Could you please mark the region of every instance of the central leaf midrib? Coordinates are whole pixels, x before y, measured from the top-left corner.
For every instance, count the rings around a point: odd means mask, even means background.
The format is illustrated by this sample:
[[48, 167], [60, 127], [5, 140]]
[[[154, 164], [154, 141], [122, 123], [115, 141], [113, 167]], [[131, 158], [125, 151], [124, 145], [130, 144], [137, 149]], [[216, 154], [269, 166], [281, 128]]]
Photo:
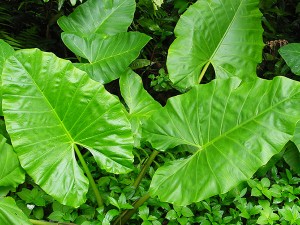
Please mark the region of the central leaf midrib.
[[220, 47], [223, 42], [224, 38], [226, 37], [228, 33], [231, 28], [232, 25], [235, 20], [239, 10], [242, 5], [242, 4], [244, 0], [242, 0], [240, 3], [240, 4], [237, 9], [229, 25], [228, 26], [228, 27], [225, 32], [218, 44], [216, 48], [209, 59], [208, 62], [212, 62], [211, 61], [217, 53], [218, 52]]
[[47, 98], [46, 97], [43, 92], [33, 78], [25, 66], [20, 62], [18, 58], [14, 57], [18, 60], [17, 61], [24, 69], [34, 84], [37, 88], [37, 90], [41, 93], [42, 97], [44, 97], [45, 100], [46, 98], [46, 102], [50, 108], [51, 110], [52, 108], [53, 113], [52, 113], [56, 118], [59, 122], [65, 132], [67, 136], [70, 140], [72, 143], [73, 145], [74, 141], [64, 124], [56, 112], [54, 108]]
[[101, 63], [104, 61], [107, 61], [112, 58], [118, 57], [131, 52], [134, 51], [134, 50], [139, 48], [139, 47], [136, 43], [134, 48], [127, 49], [129, 50], [119, 52], [116, 54], [109, 55], [108, 57], [104, 57], [98, 60], [92, 61], [91, 59], [90, 63], [91, 65]]
[[110, 16], [114, 13], [122, 6], [123, 6], [123, 3], [124, 5], [126, 1], [122, 1], [124, 2], [120, 4], [114, 9], [116, 10], [111, 10], [111, 11], [103, 21], [102, 19], [102, 22], [93, 30], [95, 31], [91, 33], [97, 33], [101, 27], [108, 19], [109, 17], [110, 19]]

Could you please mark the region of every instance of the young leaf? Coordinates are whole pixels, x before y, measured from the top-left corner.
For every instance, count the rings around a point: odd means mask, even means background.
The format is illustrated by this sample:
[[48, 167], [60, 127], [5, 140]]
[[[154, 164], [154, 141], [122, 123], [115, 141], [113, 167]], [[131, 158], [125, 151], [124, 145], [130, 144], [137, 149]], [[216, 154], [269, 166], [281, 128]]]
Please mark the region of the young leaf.
[[81, 145], [92, 153], [96, 161], [101, 168], [113, 173], [125, 173], [131, 171], [133, 158], [132, 151], [133, 141], [130, 124], [124, 112], [121, 104], [115, 97], [108, 93], [102, 85], [90, 79], [86, 73], [75, 68], [71, 62], [57, 58], [54, 54], [42, 52], [36, 49], [18, 51], [15, 55], [7, 60], [4, 67], [2, 76], [3, 90], [3, 110], [8, 132], [11, 136], [11, 140], [22, 166], [33, 179], [39, 185], [49, 194], [63, 204], [77, 207], [85, 201], [85, 195], [88, 189], [88, 182], [76, 160], [74, 150], [80, 151], [74, 145]]
[[29, 220], [23, 212], [17, 206], [13, 198], [9, 197], [3, 198], [0, 197], [0, 224], [7, 225], [32, 225]]
[[[8, 44], [2, 40], [0, 38], [0, 76], [2, 73], [2, 71], [5, 60], [10, 57], [10, 56], [14, 54], [14, 49]], [[0, 82], [0, 116], [3, 116], [2, 107], [2, 93], [1, 80]]]
[[233, 76], [238, 76], [244, 79], [248, 79], [256, 77], [256, 66], [261, 60], [261, 54], [263, 46], [262, 36], [263, 30], [261, 24], [261, 14], [258, 8], [258, 0], [223, 0], [215, 1], [201, 0], [190, 6], [188, 10], [182, 15], [175, 28], [176, 39], [170, 47], [167, 61], [167, 65], [171, 81], [177, 86], [184, 89], [198, 84], [201, 71], [205, 65], [212, 64], [217, 78], [225, 78]]
[[297, 75], [300, 75], [300, 43], [291, 43], [280, 48], [279, 51], [280, 54], [286, 62], [289, 67], [290, 67], [292, 72]]
[[12, 146], [6, 143], [6, 139], [1, 135], [0, 136], [0, 172], [1, 170], [0, 177], [0, 186], [10, 186], [15, 188], [17, 186], [25, 181], [25, 175], [24, 171], [21, 167], [18, 158], [16, 154], [13, 150]]
[[214, 195], [224, 193], [242, 181], [249, 179], [259, 167], [267, 163], [272, 156], [280, 151], [292, 136], [297, 122], [300, 118], [300, 107], [299, 103], [300, 93], [300, 83], [281, 77], [277, 77], [272, 81], [258, 79], [238, 87], [241, 81], [236, 78], [228, 79], [218, 79], [208, 84], [195, 87], [187, 93], [170, 99], [164, 108], [154, 113], [144, 126], [144, 135], [155, 149], [166, 150], [179, 145], [189, 145], [198, 149], [190, 157], [169, 163], [159, 168], [156, 172], [151, 183], [150, 191], [152, 195], [158, 195], [161, 201], [165, 201], [180, 205], [184, 205], [199, 201]]
[[156, 111], [161, 108], [161, 105], [152, 98], [152, 97], [143, 87], [142, 79], [135, 73], [132, 70], [128, 69], [128, 71], [120, 77], [120, 88], [123, 99], [124, 98], [125, 102], [129, 109], [129, 119], [131, 123], [135, 142], [135, 146], [139, 146], [141, 137], [141, 127], [144, 122]]
[[101, 35], [102, 37], [111, 36], [122, 32], [126, 32], [133, 19], [134, 14], [136, 5], [134, 0], [113, 0], [115, 1], [107, 0], [100, 1], [98, 0], [88, 0], [87, 2], [77, 7], [74, 12], [67, 17], [63, 16], [58, 20], [58, 24], [64, 32], [76, 34], [82, 37], [88, 37], [92, 34], [96, 33]]
[[99, 35], [95, 34], [88, 37], [81, 37], [73, 34], [63, 33], [62, 35], [62, 39], [67, 47], [76, 54], [84, 58], [88, 59], [89, 63], [85, 64], [79, 64], [78, 67], [88, 73], [91, 77], [93, 79], [102, 83], [108, 83], [113, 80], [117, 79], [138, 56], [141, 50], [151, 38], [144, 34], [137, 32], [130, 32], [126, 33], [121, 33], [105, 39], [101, 38]]

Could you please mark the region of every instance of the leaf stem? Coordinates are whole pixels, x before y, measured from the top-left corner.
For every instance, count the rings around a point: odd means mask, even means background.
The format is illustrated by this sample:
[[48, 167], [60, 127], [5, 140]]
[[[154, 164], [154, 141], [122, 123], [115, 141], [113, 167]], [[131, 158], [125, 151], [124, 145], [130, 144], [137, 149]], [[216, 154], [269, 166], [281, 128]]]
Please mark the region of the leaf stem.
[[133, 205], [134, 208], [129, 210], [124, 211], [114, 222], [113, 225], [122, 225], [126, 224], [126, 223], [134, 214], [139, 207], [150, 198], [150, 194], [148, 193], [146, 193], [146, 194], [137, 200]]
[[34, 225], [77, 225], [73, 223], [56, 222], [58, 223], [56, 223], [50, 222], [38, 220], [29, 219], [30, 222]]
[[207, 70], [209, 65], [210, 65], [210, 62], [207, 62], [203, 68], [200, 75], [198, 81], [198, 85], [200, 83], [204, 75]]
[[134, 188], [136, 189], [140, 183], [142, 179], [146, 173], [147, 171], [154, 159], [159, 153], [159, 151], [155, 150], [154, 150], [151, 154], [149, 158], [147, 160], [139, 174], [133, 185]]
[[85, 172], [88, 178], [92, 189], [95, 195], [96, 200], [99, 208], [103, 206], [103, 201], [99, 191], [96, 184], [88, 167], [82, 155], [77, 146], [78, 145], [74, 145], [74, 148], [77, 155], [82, 165], [83, 169]]

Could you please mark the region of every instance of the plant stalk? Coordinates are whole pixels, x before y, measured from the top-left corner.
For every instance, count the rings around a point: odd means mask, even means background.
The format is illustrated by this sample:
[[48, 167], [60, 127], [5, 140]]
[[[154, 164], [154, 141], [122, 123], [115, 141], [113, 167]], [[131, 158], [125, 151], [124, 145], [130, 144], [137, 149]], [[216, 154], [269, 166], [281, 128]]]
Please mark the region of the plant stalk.
[[209, 65], [210, 65], [210, 62], [207, 62], [202, 70], [198, 80], [198, 84], [201, 82], [204, 75], [207, 70]]
[[146, 173], [151, 164], [155, 158], [159, 153], [160, 152], [156, 150], [155, 149], [147, 160], [139, 174], [133, 185], [134, 188], [136, 189], [140, 183], [142, 179]]
[[30, 222], [34, 225], [77, 225], [73, 223], [56, 222], [58, 223], [49, 222], [38, 220], [29, 219]]
[[[132, 216], [136, 211], [144, 202], [148, 200], [150, 196], [148, 192], [147, 194], [142, 197], [136, 201], [133, 205], [134, 208], [129, 210], [125, 210], [114, 222], [113, 224], [116, 225], [122, 225], [126, 223]], [[159, 151], [155, 150], [153, 150], [153, 151], [145, 163], [143, 167], [133, 185], [133, 186], [136, 190], [142, 179], [146, 173], [151, 164], [159, 153]]]
[[82, 155], [77, 146], [78, 145], [74, 145], [74, 148], [77, 155], [82, 165], [83, 169], [85, 172], [89, 180], [89, 182], [93, 191], [95, 195], [98, 206], [98, 207], [102, 207], [103, 205], [103, 201], [99, 191], [96, 184], [88, 167]]
[[146, 194], [137, 200], [133, 205], [134, 208], [129, 210], [124, 211], [115, 221], [113, 224], [114, 225], [125, 225], [127, 221], [131, 218], [139, 207], [150, 198], [150, 194], [148, 193], [146, 193]]

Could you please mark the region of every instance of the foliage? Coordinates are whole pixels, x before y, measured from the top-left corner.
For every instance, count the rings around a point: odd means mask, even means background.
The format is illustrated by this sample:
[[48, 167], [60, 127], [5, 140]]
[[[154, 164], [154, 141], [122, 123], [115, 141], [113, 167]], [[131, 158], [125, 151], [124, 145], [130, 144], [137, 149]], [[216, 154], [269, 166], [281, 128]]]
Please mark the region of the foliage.
[[[85, 3], [78, 7], [72, 14], [67, 17], [63, 17], [58, 20], [58, 23], [63, 30], [62, 39], [68, 48], [77, 55], [88, 60], [90, 63], [82, 63], [77, 66], [82, 70], [86, 71], [93, 79], [102, 83], [108, 83], [115, 79], [119, 78], [120, 76], [135, 58], [136, 59], [140, 51], [150, 39], [148, 36], [137, 32], [130, 32], [126, 33], [128, 27], [132, 21], [135, 8], [135, 1], [124, 0], [116, 1], [112, 4], [108, 1], [104, 4], [98, 4], [98, 1], [94, 0]], [[85, 21], [82, 17], [92, 22], [85, 26]]]
[[[298, 202], [299, 186], [298, 166], [300, 161], [299, 152], [299, 81], [277, 76], [272, 80], [262, 80], [255, 75], [256, 65], [261, 61], [262, 39], [261, 14], [256, 0], [240, 1], [198, 1], [193, 4], [189, 1], [158, 1], [142, 0], [137, 3], [132, 0], [102, 1], [88, 0], [76, 8], [70, 15], [61, 17], [57, 22], [63, 30], [62, 40], [75, 56], [73, 63], [38, 49], [24, 49], [14, 52], [7, 43], [0, 41], [0, 58], [3, 119], [1, 124], [1, 148], [0, 161], [5, 162], [1, 182], [0, 192], [1, 196], [0, 212], [5, 224], [19, 224], [21, 219], [26, 224], [47, 224], [46, 220], [87, 225], [110, 224], [124, 224], [132, 218], [134, 224], [254, 224], [299, 224], [299, 206]], [[175, 87], [185, 93], [168, 99], [166, 106], [162, 107], [143, 87], [143, 82], [148, 76], [141, 77], [130, 68], [141, 59], [147, 61], [147, 68], [139, 67], [143, 74], [149, 75], [157, 91]], [[118, 97], [108, 92], [109, 85], [115, 85], [119, 91]], [[173, 40], [173, 26], [178, 19], [175, 31], [176, 38], [168, 51], [168, 46]], [[151, 38], [139, 31], [144, 31], [154, 37], [151, 43], [143, 48]], [[279, 74], [289, 66], [282, 64]], [[56, 11], [53, 22], [61, 15]], [[140, 10], [134, 18], [136, 7]], [[157, 57], [154, 53], [163, 50]], [[151, 71], [153, 64], [157, 70]], [[289, 170], [286, 162], [294, 171]]]
[[169, 51], [167, 62], [168, 69], [171, 81], [180, 88], [186, 89], [199, 83], [204, 74], [201, 74], [203, 66], [207, 67], [212, 64], [217, 78], [225, 78], [235, 76], [248, 80], [256, 76], [256, 66], [261, 60], [261, 50], [263, 46], [262, 39], [262, 34], [263, 30], [260, 26], [260, 20], [261, 14], [256, 6], [258, 2], [257, 0], [249, 1], [240, 1], [213, 2], [205, 1], [199, 1], [191, 6], [182, 16], [175, 27], [175, 34], [177, 38], [172, 44]]
[[[114, 173], [122, 173], [130, 171], [133, 158], [131, 151], [132, 139], [129, 125], [120, 103], [99, 84], [93, 81], [83, 72], [75, 68], [70, 62], [59, 59], [52, 54], [46, 53], [35, 49], [18, 51], [13, 57], [6, 61], [6, 65], [2, 73], [3, 103], [3, 110], [6, 121], [6, 126], [19, 159], [22, 166], [27, 172], [44, 190], [64, 204], [77, 207], [85, 201], [85, 194], [88, 188], [88, 182], [76, 162], [74, 151], [78, 152], [76, 145], [83, 146], [93, 154], [100, 167]], [[54, 188], [55, 181], [59, 184]], [[56, 98], [54, 93], [60, 93]], [[31, 102], [25, 105], [21, 102]], [[47, 154], [47, 161], [43, 160]], [[80, 112], [75, 114], [73, 110]], [[64, 104], [65, 100], [69, 104]], [[11, 85], [15, 88], [10, 89]]]
[[286, 62], [287, 64], [291, 69], [294, 74], [299, 75], [300, 75], [300, 66], [299, 68], [300, 62], [300, 44], [289, 44], [284, 46], [279, 49], [279, 52], [282, 56]]
[[1, 224], [12, 224], [29, 225], [31, 224], [26, 216], [17, 206], [13, 198], [9, 197], [5, 197], [5, 198], [0, 197], [0, 213], [1, 215], [0, 220]]
[[[299, 118], [297, 106], [299, 91], [298, 84], [287, 79], [277, 78], [271, 82], [260, 80], [241, 84], [239, 79], [215, 80], [206, 85], [195, 87], [185, 94], [171, 98], [163, 109], [156, 112], [144, 126], [145, 136], [155, 149], [166, 150], [171, 149], [179, 145], [189, 145], [192, 155], [186, 159], [180, 159], [158, 169], [153, 178], [150, 189], [152, 193], [158, 195], [161, 200], [180, 205], [184, 205], [203, 200], [213, 195], [226, 192], [243, 180], [251, 178], [254, 173], [258, 168], [267, 163], [272, 156], [279, 152], [293, 135], [296, 123], [292, 122], [294, 117]], [[276, 117], [277, 123], [272, 122], [269, 117]], [[193, 186], [194, 195], [189, 194], [191, 186]], [[253, 138], [253, 134], [263, 134]], [[296, 109], [290, 109], [292, 104]], [[264, 148], [264, 154], [260, 153]], [[192, 185], [197, 182], [197, 186]]]

